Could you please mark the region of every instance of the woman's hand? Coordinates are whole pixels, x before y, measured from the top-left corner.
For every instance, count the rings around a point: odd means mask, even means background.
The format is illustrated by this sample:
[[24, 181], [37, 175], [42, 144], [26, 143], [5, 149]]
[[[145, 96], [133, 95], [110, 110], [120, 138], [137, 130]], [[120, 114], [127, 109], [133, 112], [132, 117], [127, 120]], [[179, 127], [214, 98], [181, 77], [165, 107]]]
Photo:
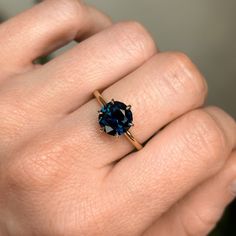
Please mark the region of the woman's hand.
[[[141, 25], [135, 22], [127, 22], [111, 25], [110, 20], [101, 13], [74, 0], [48, 0], [4, 23], [0, 27], [0, 152], [0, 228], [1, 236], [57, 236], [61, 235], [70, 236], [152, 235], [165, 236], [206, 235], [219, 219], [225, 207], [233, 198], [236, 191], [236, 154], [232, 151], [236, 144], [236, 125], [234, 120], [218, 108], [202, 108], [207, 91], [207, 86], [202, 76], [185, 54], [174, 52], [159, 53], [150, 35]], [[139, 141], [147, 145], [140, 151], [130, 153], [134, 149], [124, 137], [117, 139], [100, 132], [97, 117], [98, 104], [91, 94], [96, 89], [104, 90], [102, 95], [109, 100], [113, 98], [132, 105], [135, 126], [131, 130]], [[86, 40], [42, 66], [32, 63], [38, 58], [55, 50], [73, 39]]]

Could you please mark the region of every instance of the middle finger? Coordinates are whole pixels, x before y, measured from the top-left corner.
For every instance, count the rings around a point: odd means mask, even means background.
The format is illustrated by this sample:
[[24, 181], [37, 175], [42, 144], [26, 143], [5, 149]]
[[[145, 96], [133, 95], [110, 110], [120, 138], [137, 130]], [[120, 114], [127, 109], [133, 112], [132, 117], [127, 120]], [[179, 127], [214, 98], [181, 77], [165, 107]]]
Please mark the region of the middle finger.
[[[145, 29], [137, 23], [133, 22], [123, 22], [112, 26], [105, 30], [84, 41], [70, 50], [54, 59], [42, 67], [36, 70], [28, 75], [24, 75], [24, 84], [28, 82], [32, 84], [31, 90], [36, 94], [37, 104], [45, 113], [66, 114], [77, 108], [90, 99], [92, 91], [99, 88], [104, 88], [108, 86], [134, 70], [143, 64], [147, 60], [156, 53], [156, 48], [152, 39]], [[31, 82], [32, 78], [35, 81]]]

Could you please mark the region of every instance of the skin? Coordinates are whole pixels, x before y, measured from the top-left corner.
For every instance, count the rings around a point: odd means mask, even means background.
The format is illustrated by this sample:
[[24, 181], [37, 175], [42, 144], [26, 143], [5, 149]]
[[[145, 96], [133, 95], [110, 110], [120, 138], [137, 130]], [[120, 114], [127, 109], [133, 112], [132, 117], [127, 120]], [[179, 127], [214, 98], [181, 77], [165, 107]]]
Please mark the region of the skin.
[[[136, 22], [123, 22], [112, 25], [108, 17], [76, 0], [47, 0], [0, 25], [0, 111], [0, 236], [29, 236], [34, 235], [47, 236], [74, 235], [108, 236], [113, 235], [176, 236], [203, 236], [208, 234], [220, 218], [225, 208], [235, 198], [236, 188], [236, 125], [234, 119], [217, 107], [203, 107], [207, 92], [206, 82], [196, 67], [187, 56], [179, 52], [159, 52], [150, 35], [143, 26]], [[95, 89], [100, 89], [107, 100], [116, 99], [132, 105], [135, 125], [131, 131], [139, 141], [146, 144], [141, 151], [133, 152], [133, 146], [123, 137], [117, 139], [100, 132], [97, 120], [98, 103], [91, 95]], [[37, 58], [53, 51], [73, 40], [84, 41], [43, 65], [33, 63]]]

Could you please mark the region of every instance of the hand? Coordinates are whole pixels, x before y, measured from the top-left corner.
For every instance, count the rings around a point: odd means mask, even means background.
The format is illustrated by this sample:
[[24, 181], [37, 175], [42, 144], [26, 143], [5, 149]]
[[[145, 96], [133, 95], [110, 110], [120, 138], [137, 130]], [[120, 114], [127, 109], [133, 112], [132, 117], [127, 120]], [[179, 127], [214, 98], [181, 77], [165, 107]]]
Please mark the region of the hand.
[[[73, 236], [148, 235], [169, 236], [206, 235], [219, 219], [225, 207], [233, 198], [235, 193], [236, 163], [236, 154], [233, 150], [236, 144], [236, 125], [234, 120], [220, 109], [211, 107], [202, 108], [207, 91], [207, 86], [202, 76], [185, 54], [174, 52], [159, 53], [151, 37], [139, 23], [127, 22], [111, 25], [110, 20], [101, 13], [74, 0], [48, 0], [4, 23], [0, 27], [0, 66], [1, 70], [0, 87], [0, 228], [1, 236], [29, 236], [33, 235], [46, 236]], [[100, 107], [91, 94], [96, 89], [103, 90], [103, 96], [109, 100], [113, 98], [132, 105], [135, 126], [131, 130], [139, 141], [146, 144], [142, 151], [132, 152], [133, 148], [124, 137], [117, 139], [100, 132], [97, 120], [97, 111]], [[55, 50], [73, 39], [86, 40], [42, 66], [32, 62], [39, 57]]]

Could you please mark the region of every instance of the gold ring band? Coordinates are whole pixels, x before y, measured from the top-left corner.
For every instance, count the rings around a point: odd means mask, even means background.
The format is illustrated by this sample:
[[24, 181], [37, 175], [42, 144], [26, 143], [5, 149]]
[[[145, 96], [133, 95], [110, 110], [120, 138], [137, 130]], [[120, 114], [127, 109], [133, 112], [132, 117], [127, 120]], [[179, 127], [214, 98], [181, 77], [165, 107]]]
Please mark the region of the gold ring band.
[[[124, 134], [125, 136], [129, 141], [137, 150], [141, 150], [143, 147], [134, 137], [130, 131], [128, 129]], [[103, 106], [107, 105], [107, 102], [106, 101], [98, 90], [97, 90], [93, 92], [94, 97], [95, 97], [100, 105]]]

